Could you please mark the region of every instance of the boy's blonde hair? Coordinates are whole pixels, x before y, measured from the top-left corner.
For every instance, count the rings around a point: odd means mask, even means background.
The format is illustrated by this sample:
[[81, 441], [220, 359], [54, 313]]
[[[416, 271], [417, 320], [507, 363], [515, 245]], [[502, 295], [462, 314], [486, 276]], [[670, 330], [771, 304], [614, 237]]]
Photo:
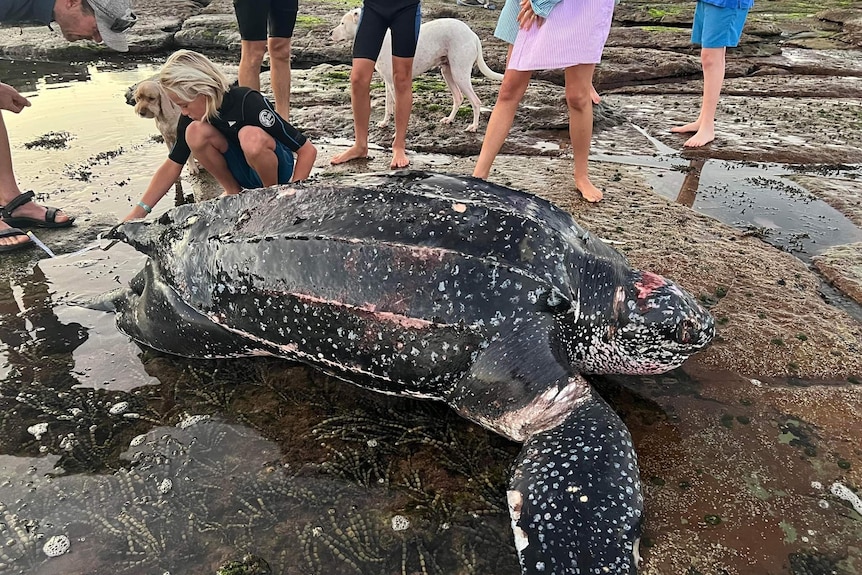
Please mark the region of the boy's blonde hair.
[[197, 52], [189, 50], [178, 50], [169, 57], [160, 71], [159, 76], [159, 81], [164, 88], [173, 93], [181, 100], [189, 103], [202, 93], [205, 97], [207, 103], [205, 121], [218, 117], [218, 109], [222, 103], [224, 95], [229, 89], [229, 81], [221, 70], [205, 56]]

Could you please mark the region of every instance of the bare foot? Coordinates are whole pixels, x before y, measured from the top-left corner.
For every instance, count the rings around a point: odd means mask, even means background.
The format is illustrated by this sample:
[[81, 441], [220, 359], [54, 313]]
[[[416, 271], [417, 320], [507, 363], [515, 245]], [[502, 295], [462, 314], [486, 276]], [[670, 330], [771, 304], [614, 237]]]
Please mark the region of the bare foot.
[[599, 202], [603, 197], [602, 191], [595, 187], [588, 179], [585, 178], [580, 180], [576, 180], [576, 188], [581, 194], [586, 201], [593, 203]]
[[592, 102], [595, 106], [601, 102], [601, 97], [597, 92], [594, 86], [591, 85], [591, 93], [590, 93]]
[[700, 125], [700, 121], [696, 121], [682, 126], [673, 127], [670, 131], [674, 133], [689, 133], [698, 132]]
[[[7, 246], [22, 245], [26, 244], [31, 241], [28, 235], [18, 235], [12, 236], [0, 237], [0, 246]], [[0, 231], [10, 229], [10, 226], [0, 221]]]
[[689, 148], [696, 148], [701, 147], [713, 141], [715, 136], [714, 134], [714, 130], [704, 128], [699, 130], [698, 130], [696, 134], [690, 138], [684, 143], [684, 147]]
[[[31, 200], [19, 206], [12, 211], [12, 218], [29, 218], [41, 221], [45, 221], [47, 208], [35, 202], [35, 200]], [[57, 224], [62, 224], [70, 219], [62, 210], [58, 210], [53, 221]]]
[[329, 162], [333, 165], [341, 164], [355, 160], [364, 159], [368, 159], [368, 151], [367, 146], [362, 146], [355, 143], [353, 146], [344, 152], [333, 157]]
[[405, 150], [401, 149], [397, 149], [393, 148], [393, 155], [392, 160], [390, 163], [390, 169], [395, 169], [404, 168], [408, 166], [410, 162], [406, 155]]

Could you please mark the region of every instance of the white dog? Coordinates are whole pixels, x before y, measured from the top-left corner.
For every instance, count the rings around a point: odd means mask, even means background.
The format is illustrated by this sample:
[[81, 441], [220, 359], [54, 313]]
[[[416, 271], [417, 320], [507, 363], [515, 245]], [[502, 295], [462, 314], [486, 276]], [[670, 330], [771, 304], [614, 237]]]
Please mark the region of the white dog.
[[[171, 101], [161, 84], [152, 80], [144, 80], [136, 85], [133, 93], [135, 112], [141, 117], [154, 119], [168, 149], [172, 149], [177, 139], [177, 125], [181, 112], [179, 107]], [[192, 155], [190, 156], [186, 164], [189, 174], [196, 174], [200, 171]]]
[[[481, 103], [474, 91], [471, 82], [471, 72], [475, 62], [483, 75], [490, 79], [501, 81], [504, 76], [491, 70], [483, 60], [481, 41], [467, 24], [457, 19], [445, 18], [431, 21], [421, 26], [412, 72], [414, 78], [435, 67], [439, 67], [453, 97], [453, 107], [451, 113], [440, 121], [444, 123], [453, 122], [465, 94], [471, 103], [473, 111], [473, 121], [464, 131], [476, 131], [478, 127]], [[384, 119], [377, 125], [381, 127], [387, 124], [394, 106], [394, 86], [392, 74], [391, 37], [387, 31], [375, 68], [383, 79], [386, 91]], [[331, 38], [336, 41], [352, 40], [356, 34], [362, 8], [356, 8], [344, 14], [340, 23], [331, 33]]]

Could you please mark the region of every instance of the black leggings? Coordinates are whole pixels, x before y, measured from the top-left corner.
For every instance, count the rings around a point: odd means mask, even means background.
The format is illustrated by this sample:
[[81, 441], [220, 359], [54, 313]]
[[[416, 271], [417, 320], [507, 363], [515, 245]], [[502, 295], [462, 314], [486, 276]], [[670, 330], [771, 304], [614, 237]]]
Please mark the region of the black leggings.
[[404, 58], [414, 58], [421, 22], [421, 9], [418, 1], [414, 4], [390, 9], [367, 4], [363, 7], [353, 46], [353, 58], [362, 58], [376, 61], [378, 57], [387, 30], [391, 30], [392, 42], [392, 55]]
[[234, 0], [234, 8], [242, 40], [251, 41], [265, 41], [267, 37], [267, 23], [270, 37], [283, 38], [292, 38], [298, 11], [298, 0]]

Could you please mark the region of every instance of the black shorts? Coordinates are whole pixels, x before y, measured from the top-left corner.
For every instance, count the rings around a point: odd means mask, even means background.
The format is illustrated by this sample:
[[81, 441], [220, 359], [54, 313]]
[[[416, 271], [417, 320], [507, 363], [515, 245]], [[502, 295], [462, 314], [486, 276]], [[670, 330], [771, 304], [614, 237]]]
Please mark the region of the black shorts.
[[242, 40], [249, 41], [265, 41], [267, 36], [279, 38], [292, 38], [298, 11], [298, 0], [234, 0], [234, 8]]
[[367, 2], [363, 7], [353, 46], [353, 58], [362, 58], [377, 61], [387, 29], [391, 31], [392, 41], [392, 55], [405, 58], [414, 58], [421, 22], [421, 10], [419, 2], [391, 9], [378, 7]]

